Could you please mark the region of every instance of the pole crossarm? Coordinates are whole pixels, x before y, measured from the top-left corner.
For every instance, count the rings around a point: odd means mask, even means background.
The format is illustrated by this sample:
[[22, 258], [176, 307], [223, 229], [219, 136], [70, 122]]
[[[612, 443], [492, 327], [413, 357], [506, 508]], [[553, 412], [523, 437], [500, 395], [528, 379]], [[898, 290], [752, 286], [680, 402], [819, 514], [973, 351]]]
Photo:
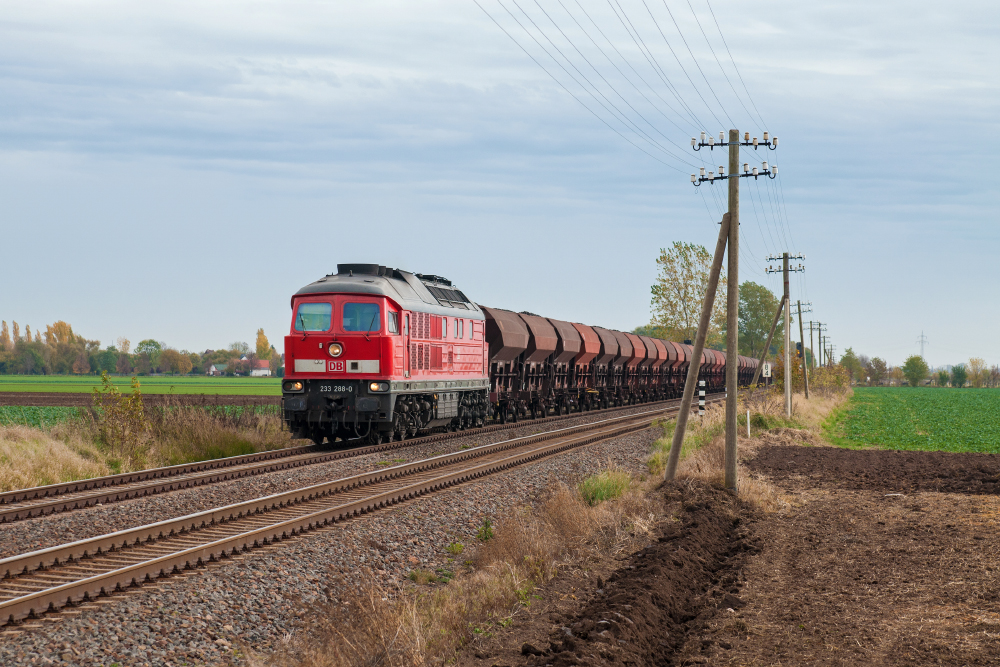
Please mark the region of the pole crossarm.
[[778, 137], [769, 137], [768, 131], [763, 133], [763, 141], [759, 142], [756, 137], [751, 138], [749, 132], [744, 133], [744, 139], [740, 141], [738, 131], [732, 130], [727, 142], [725, 132], [720, 132], [718, 143], [713, 136], [707, 136], [705, 132], [701, 132], [700, 142], [697, 138], [691, 138], [691, 146], [696, 151], [700, 151], [704, 146], [712, 150], [716, 147], [729, 147], [729, 175], [726, 174], [726, 168], [723, 164], [718, 167], [718, 173], [711, 171], [706, 172], [705, 168], [701, 167], [698, 174], [691, 174], [691, 183], [697, 187], [706, 182], [713, 183], [718, 180], [723, 181], [731, 179], [747, 178], [752, 177], [756, 179], [763, 176], [773, 179], [778, 175], [778, 168], [776, 164], [768, 165], [768, 161], [763, 161], [761, 168], [755, 167], [751, 168], [748, 163], [743, 163], [743, 173], [738, 173], [739, 163], [739, 147], [751, 147], [755, 150], [763, 146], [772, 151], [778, 148]]

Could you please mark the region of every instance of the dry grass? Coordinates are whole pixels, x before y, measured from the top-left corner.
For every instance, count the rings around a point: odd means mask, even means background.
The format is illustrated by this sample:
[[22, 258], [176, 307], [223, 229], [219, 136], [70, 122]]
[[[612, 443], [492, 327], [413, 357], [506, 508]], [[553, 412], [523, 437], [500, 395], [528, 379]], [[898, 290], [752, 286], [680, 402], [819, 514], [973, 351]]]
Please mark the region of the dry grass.
[[298, 444], [282, 428], [280, 417], [274, 413], [262, 414], [247, 410], [232, 413], [197, 407], [171, 407], [147, 411], [148, 426], [139, 448], [126, 456], [103, 441], [101, 426], [93, 414], [50, 427], [0, 426], [0, 492], [155, 467], [251, 453]]
[[111, 469], [105, 462], [105, 456], [93, 442], [80, 437], [78, 433], [61, 425], [50, 429], [43, 430], [26, 426], [0, 426], [0, 490], [6, 491], [110, 474]]
[[252, 667], [315, 667], [383, 665], [387, 667], [440, 664], [492, 624], [504, 625], [521, 605], [529, 605], [535, 588], [578, 559], [623, 551], [636, 536], [650, 533], [658, 514], [651, 495], [637, 488], [627, 491], [616, 501], [590, 506], [577, 491], [560, 484], [535, 511], [524, 509], [511, 513], [496, 530], [494, 537], [480, 546], [465, 573], [443, 586], [413, 590], [385, 588], [373, 580], [346, 585], [347, 597], [309, 610], [305, 615], [309, 620], [298, 641], [292, 641], [268, 656], [250, 654]]
[[[790, 420], [785, 416], [783, 395], [775, 389], [744, 394], [740, 396], [737, 447], [741, 462], [751, 459], [761, 445], [782, 444], [816, 445], [824, 444], [819, 435], [822, 423], [831, 412], [841, 406], [850, 397], [850, 392], [815, 394], [807, 401], [802, 394], [793, 394], [793, 416]], [[698, 479], [717, 486], [724, 484], [724, 433], [725, 411], [723, 405], [712, 405], [706, 412], [705, 418], [691, 420], [683, 444], [677, 474], [678, 478]], [[777, 511], [788, 506], [787, 500], [766, 479], [748, 474], [744, 469], [737, 480], [737, 492], [739, 496], [765, 512]], [[665, 430], [665, 436], [655, 444], [649, 466], [652, 472], [662, 472], [673, 434], [671, 427]], [[750, 413], [750, 437], [746, 437], [748, 409]]]
[[221, 409], [193, 407], [168, 407], [152, 411], [149, 415], [149, 443], [151, 458], [158, 465], [172, 465], [194, 461], [233, 456], [286, 447], [296, 444], [289, 433], [283, 430], [280, 416], [273, 412], [262, 413], [249, 409], [229, 413]]

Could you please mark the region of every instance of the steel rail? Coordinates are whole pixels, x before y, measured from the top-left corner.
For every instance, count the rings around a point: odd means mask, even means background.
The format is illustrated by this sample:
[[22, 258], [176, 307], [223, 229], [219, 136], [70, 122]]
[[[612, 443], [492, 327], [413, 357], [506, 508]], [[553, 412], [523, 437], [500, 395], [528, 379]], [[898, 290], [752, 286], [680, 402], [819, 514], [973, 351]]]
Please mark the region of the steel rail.
[[78, 580], [33, 592], [0, 602], [0, 618], [7, 622], [16, 621], [99, 595], [103, 595], [201, 565], [399, 502], [563, 451], [647, 428], [654, 415], [678, 411], [674, 406], [519, 438], [339, 480], [162, 522], [6, 559], [0, 562], [0, 571], [6, 571], [3, 583], [17, 582], [17, 574], [49, 569], [62, 563], [82, 564], [80, 559], [130, 546], [147, 548], [149, 543], [167, 535], [175, 535], [245, 517], [255, 517], [267, 511], [327, 495], [338, 486], [341, 491], [410, 475], [418, 472], [466, 462], [513, 448], [522, 449], [547, 439], [554, 442], [412, 483], [244, 532]]
[[[352, 448], [327, 449], [312, 445], [158, 468], [0, 493], [0, 524], [136, 498], [309, 465], [472, 435], [512, 429], [534, 424], [557, 422], [586, 415], [630, 409], [638, 406], [623, 406], [599, 411], [559, 415], [503, 424], [497, 424], [463, 431], [433, 434], [413, 439]], [[677, 399], [645, 404], [650, 407], [675, 403]]]

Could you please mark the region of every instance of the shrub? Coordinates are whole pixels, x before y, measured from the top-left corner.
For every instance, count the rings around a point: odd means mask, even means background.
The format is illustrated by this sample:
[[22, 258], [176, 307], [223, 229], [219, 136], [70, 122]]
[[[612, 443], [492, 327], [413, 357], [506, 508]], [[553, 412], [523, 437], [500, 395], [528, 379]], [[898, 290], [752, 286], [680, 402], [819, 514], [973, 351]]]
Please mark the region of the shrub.
[[493, 538], [494, 532], [490, 518], [484, 518], [484, 519], [477, 532], [477, 539], [482, 542], [485, 542]]
[[127, 466], [145, 458], [144, 447], [148, 429], [140, 387], [137, 377], [133, 377], [131, 381], [132, 394], [121, 394], [104, 370], [102, 374], [102, 389], [94, 388], [93, 399], [100, 441], [108, 448], [113, 456], [120, 457]]
[[593, 506], [604, 501], [620, 497], [631, 486], [631, 478], [629, 474], [620, 470], [608, 470], [587, 478], [580, 483], [579, 488], [582, 497], [588, 505]]

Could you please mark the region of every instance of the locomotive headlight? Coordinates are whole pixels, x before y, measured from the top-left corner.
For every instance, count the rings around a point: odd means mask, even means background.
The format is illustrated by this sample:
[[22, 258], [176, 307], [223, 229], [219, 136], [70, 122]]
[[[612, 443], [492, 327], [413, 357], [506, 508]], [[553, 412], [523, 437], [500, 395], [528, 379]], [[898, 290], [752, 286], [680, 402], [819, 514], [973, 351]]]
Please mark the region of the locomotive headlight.
[[303, 383], [300, 381], [288, 381], [283, 383], [283, 390], [289, 392], [299, 392], [303, 390]]
[[335, 358], [340, 356], [343, 352], [343, 346], [339, 343], [335, 342], [331, 342], [328, 346], [328, 352], [330, 356]]
[[385, 392], [389, 391], [390, 385], [386, 382], [371, 382], [369, 386], [369, 392]]

